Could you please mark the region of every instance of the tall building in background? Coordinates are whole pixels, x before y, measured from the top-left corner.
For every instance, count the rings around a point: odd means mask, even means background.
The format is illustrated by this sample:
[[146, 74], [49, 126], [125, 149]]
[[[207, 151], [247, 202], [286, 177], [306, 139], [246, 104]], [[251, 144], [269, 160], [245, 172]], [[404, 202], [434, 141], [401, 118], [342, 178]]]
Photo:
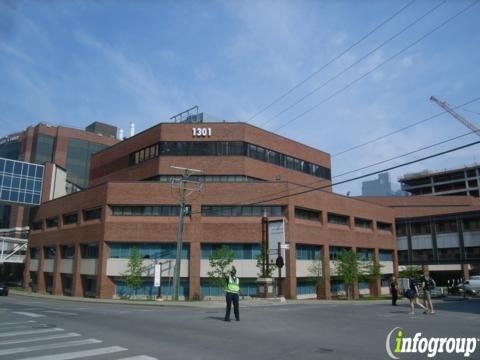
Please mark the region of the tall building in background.
[[[118, 142], [116, 138], [116, 127], [96, 122], [88, 126], [86, 130], [75, 129], [62, 126], [53, 126], [45, 124], [40, 124], [29, 127], [23, 131], [8, 135], [0, 139], [0, 158], [24, 161], [39, 164], [47, 162], [53, 163], [67, 171], [67, 194], [87, 187], [89, 182], [90, 156], [95, 153]], [[30, 209], [23, 206], [5, 205], [0, 205], [0, 228], [14, 228], [29, 225]]]
[[362, 196], [389, 196], [393, 195], [391, 183], [389, 173], [382, 173], [378, 175], [378, 179], [362, 182]]
[[475, 165], [435, 172], [425, 171], [418, 173], [410, 174], [406, 174], [403, 178], [399, 179], [402, 189], [412, 195], [467, 195], [479, 197], [480, 181], [480, 165], [476, 164]]

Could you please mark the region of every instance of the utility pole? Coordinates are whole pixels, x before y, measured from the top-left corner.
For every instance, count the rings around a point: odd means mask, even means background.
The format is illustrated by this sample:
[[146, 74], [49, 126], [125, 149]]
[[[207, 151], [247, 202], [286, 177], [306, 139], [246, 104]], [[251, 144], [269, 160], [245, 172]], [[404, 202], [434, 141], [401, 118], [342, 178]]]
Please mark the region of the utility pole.
[[204, 184], [198, 181], [189, 180], [189, 178], [192, 174], [202, 172], [200, 170], [171, 166], [172, 168], [180, 170], [183, 172], [181, 178], [173, 178], [171, 182], [172, 188], [178, 188], [180, 195], [180, 206], [179, 223], [177, 231], [176, 248], [176, 259], [174, 271], [173, 292], [173, 300], [178, 300], [179, 296], [181, 260], [181, 256], [183, 237], [183, 227], [184, 217], [186, 214], [186, 200], [188, 196], [194, 192], [201, 192]]

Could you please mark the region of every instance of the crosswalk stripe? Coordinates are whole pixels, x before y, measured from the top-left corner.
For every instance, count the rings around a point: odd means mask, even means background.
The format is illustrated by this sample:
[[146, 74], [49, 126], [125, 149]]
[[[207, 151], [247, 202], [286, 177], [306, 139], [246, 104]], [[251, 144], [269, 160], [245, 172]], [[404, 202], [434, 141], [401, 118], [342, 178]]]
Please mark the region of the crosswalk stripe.
[[150, 356], [144, 355], [140, 355], [138, 356], [129, 357], [125, 358], [117, 359], [118, 360], [157, 360], [159, 359]]
[[21, 324], [33, 323], [37, 321], [33, 320], [29, 320], [27, 321], [16, 322], [4, 323], [0, 323], [0, 328], [3, 327], [14, 325]]
[[93, 339], [84, 339], [86, 340], [65, 341], [67, 342], [45, 344], [25, 347], [13, 348], [2, 350], [0, 350], [0, 355], [8, 355], [21, 353], [35, 351], [57, 349], [67, 347], [78, 346], [90, 344], [94, 344], [101, 343], [101, 340]]
[[18, 311], [20, 312], [14, 312], [12, 313], [16, 314], [32, 317], [45, 317], [45, 315], [38, 314], [34, 313], [26, 312], [22, 312]]
[[40, 356], [21, 359], [22, 360], [67, 360], [99, 355], [109, 354], [129, 350], [118, 346], [112, 346], [110, 347], [100, 348], [96, 349], [65, 353], [50, 355]]
[[33, 338], [27, 338], [10, 340], [0, 341], [0, 346], [5, 345], [15, 344], [28, 342], [45, 341], [56, 339], [67, 338], [79, 336], [81, 335], [77, 333], [63, 333], [65, 334], [52, 335]]
[[57, 311], [52, 310], [48, 310], [44, 312], [50, 313], [62, 315], [65, 315], [76, 316], [79, 314], [69, 312]]
[[6, 332], [0, 333], [0, 338], [3, 337], [15, 336], [22, 335], [26, 335], [44, 333], [53, 332], [64, 331], [63, 329], [59, 328], [47, 328], [45, 329], [39, 329], [20, 331]]

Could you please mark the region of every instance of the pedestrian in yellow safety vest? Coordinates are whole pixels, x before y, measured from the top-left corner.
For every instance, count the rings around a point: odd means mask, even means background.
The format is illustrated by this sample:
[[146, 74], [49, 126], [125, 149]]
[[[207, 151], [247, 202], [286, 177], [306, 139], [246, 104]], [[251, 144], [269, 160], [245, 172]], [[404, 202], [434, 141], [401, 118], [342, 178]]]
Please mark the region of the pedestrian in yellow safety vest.
[[239, 281], [238, 277], [236, 277], [236, 270], [234, 266], [232, 266], [229, 276], [225, 275], [226, 283], [225, 294], [226, 292], [226, 308], [225, 321], [230, 321], [231, 305], [233, 301], [234, 308], [234, 312], [236, 321], [240, 321], [239, 312], [239, 294], [240, 290]]

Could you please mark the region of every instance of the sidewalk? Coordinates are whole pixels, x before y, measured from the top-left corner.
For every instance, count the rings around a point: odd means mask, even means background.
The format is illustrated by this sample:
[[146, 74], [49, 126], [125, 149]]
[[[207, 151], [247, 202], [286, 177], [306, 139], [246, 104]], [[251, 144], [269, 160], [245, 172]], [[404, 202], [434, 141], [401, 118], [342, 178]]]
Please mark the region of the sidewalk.
[[[11, 294], [27, 297], [53, 300], [82, 302], [91, 303], [116, 304], [131, 305], [154, 306], [192, 307], [203, 308], [225, 308], [225, 302], [223, 299], [219, 300], [185, 301], [176, 301], [166, 300], [162, 301], [148, 300], [134, 300], [112, 299], [103, 299], [65, 296], [61, 295], [56, 295], [33, 293], [29, 293], [17, 290], [10, 290]], [[313, 299], [305, 300], [285, 300], [281, 301], [279, 298], [269, 299], [253, 298], [255, 299], [246, 299], [240, 300], [242, 307], [280, 306], [287, 305], [303, 304], [301, 305], [338, 304], [364, 305], [371, 304], [385, 304], [390, 303], [390, 299], [362, 300], [317, 300]]]

